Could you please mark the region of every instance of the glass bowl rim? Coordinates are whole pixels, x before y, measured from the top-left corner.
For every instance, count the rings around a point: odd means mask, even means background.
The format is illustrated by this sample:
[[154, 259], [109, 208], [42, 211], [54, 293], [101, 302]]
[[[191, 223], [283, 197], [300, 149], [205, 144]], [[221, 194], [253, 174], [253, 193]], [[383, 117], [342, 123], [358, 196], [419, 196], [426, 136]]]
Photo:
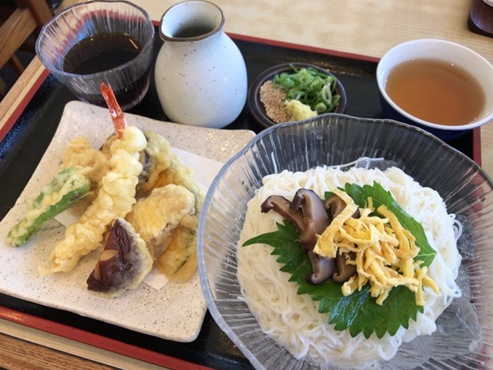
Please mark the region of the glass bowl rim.
[[439, 138], [425, 130], [412, 125], [389, 119], [378, 119], [357, 117], [338, 113], [326, 113], [303, 121], [291, 122], [276, 124], [264, 130], [258, 134], [234, 156], [225, 163], [212, 182], [205, 197], [202, 210], [199, 219], [197, 237], [197, 257], [200, 282], [203, 294], [209, 311], [214, 320], [219, 327], [232, 341], [256, 369], [265, 367], [250, 350], [247, 344], [235, 333], [231, 327], [222, 316], [214, 299], [205, 266], [204, 247], [205, 224], [207, 211], [211, 203], [212, 195], [214, 193], [218, 183], [223, 179], [224, 175], [235, 161], [246, 153], [265, 137], [271, 135], [276, 129], [292, 126], [302, 126], [329, 116], [370, 123], [377, 122], [404, 127], [409, 130], [414, 131], [419, 135], [425, 135], [438, 145], [466, 160], [469, 165], [475, 170], [479, 172], [490, 185], [493, 189], [493, 181], [483, 168], [465, 154], [452, 147]]

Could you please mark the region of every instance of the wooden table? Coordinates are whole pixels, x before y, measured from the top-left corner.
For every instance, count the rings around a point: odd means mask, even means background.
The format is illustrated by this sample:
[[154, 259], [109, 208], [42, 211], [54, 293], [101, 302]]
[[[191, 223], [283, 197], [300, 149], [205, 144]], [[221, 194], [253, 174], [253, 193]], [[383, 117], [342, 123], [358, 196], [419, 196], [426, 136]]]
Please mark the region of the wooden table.
[[[404, 41], [420, 38], [439, 38], [459, 43], [477, 51], [493, 64], [493, 39], [470, 32], [467, 25], [472, 0], [417, 0], [410, 2], [391, 0], [315, 0], [296, 2], [285, 0], [264, 1], [260, 0], [213, 0], [224, 11], [226, 18], [225, 32], [331, 50], [351, 56], [358, 55], [374, 59], [380, 58], [387, 50]], [[0, 320], [0, 366], [9, 369], [106, 369], [110, 368], [153, 369], [158, 367], [75, 342], [63, 340], [56, 336]], [[8, 95], [0, 104], [0, 130], [20, 109], [33, 84], [44, 70], [39, 61], [35, 59]], [[489, 123], [481, 128], [482, 165], [489, 175], [493, 174], [493, 124]], [[159, 20], [165, 10], [178, 1], [133, 0], [149, 12], [153, 20]]]

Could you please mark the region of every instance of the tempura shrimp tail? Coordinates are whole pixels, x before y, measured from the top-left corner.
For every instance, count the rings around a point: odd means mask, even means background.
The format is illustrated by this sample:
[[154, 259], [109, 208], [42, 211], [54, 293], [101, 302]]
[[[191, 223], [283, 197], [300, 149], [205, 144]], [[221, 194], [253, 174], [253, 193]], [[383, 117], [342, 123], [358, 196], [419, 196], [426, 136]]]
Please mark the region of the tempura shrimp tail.
[[118, 139], [122, 139], [122, 131], [128, 126], [125, 119], [124, 114], [120, 106], [117, 101], [113, 91], [110, 85], [107, 86], [103, 83], [100, 84], [101, 92], [110, 112], [114, 126], [115, 132]]
[[65, 232], [65, 238], [56, 244], [50, 256], [53, 265], [47, 270], [42, 271], [42, 275], [61, 271], [66, 272], [71, 270], [77, 263], [80, 258], [97, 249], [103, 239], [103, 235], [112, 221], [119, 217], [124, 218], [131, 210], [133, 205], [136, 201], [135, 194], [139, 175], [143, 167], [139, 160], [139, 152], [146, 147], [146, 140], [142, 131], [136, 127], [130, 126], [121, 131], [123, 139], [115, 140], [111, 146], [111, 158], [109, 162], [111, 169], [102, 179], [102, 186], [97, 197], [77, 222], [69, 226]]

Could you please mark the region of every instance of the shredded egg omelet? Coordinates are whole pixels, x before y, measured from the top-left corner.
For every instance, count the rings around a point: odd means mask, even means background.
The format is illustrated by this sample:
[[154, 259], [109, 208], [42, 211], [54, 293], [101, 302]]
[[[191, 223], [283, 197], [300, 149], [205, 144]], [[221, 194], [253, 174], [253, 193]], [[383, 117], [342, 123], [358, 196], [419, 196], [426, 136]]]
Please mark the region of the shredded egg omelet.
[[396, 216], [382, 204], [376, 211], [385, 218], [370, 216], [374, 209], [372, 199], [368, 198], [368, 207], [360, 210], [360, 218], [351, 217], [358, 208], [351, 197], [345, 192], [336, 189], [332, 191], [346, 203], [346, 207], [331, 223], [319, 237], [313, 252], [325, 257], [335, 258], [337, 253], [356, 252], [356, 261], [347, 261], [347, 264], [356, 264], [357, 272], [342, 287], [342, 291], [345, 296], [352, 294], [356, 289], [361, 290], [366, 284], [370, 283], [370, 295], [377, 298], [377, 304], [383, 304], [392, 288], [403, 285], [416, 293], [416, 304], [423, 307], [425, 303], [423, 287], [429, 287], [439, 294], [438, 288], [433, 280], [426, 276], [427, 267], [420, 268], [422, 261], [414, 261], [420, 250], [416, 245], [414, 236], [400, 224]]

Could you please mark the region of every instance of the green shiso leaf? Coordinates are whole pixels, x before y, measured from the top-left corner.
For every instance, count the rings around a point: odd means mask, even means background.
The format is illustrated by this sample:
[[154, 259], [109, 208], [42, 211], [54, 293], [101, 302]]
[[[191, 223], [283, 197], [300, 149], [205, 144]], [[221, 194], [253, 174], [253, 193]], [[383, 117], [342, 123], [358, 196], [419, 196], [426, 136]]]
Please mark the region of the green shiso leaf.
[[422, 266], [429, 266], [432, 262], [436, 255], [436, 251], [431, 247], [427, 239], [422, 225], [406, 213], [394, 199], [390, 192], [386, 191], [378, 182], [374, 182], [373, 186], [365, 185], [363, 187], [353, 184], [345, 184], [345, 190], [354, 200], [357, 205], [363, 208], [367, 206], [367, 201], [370, 196], [373, 200], [373, 205], [376, 210], [381, 205], [385, 205], [397, 218], [403, 227], [408, 230], [416, 239], [416, 244], [420, 249], [419, 253], [415, 260], [423, 261]]
[[[277, 231], [257, 236], [245, 242], [242, 247], [258, 243], [263, 243], [273, 247], [272, 255], [278, 255], [277, 262], [283, 265], [280, 270], [291, 274], [289, 281], [295, 281], [299, 286], [297, 294], [309, 294], [314, 301], [320, 302], [319, 312], [329, 314], [328, 323], [334, 325], [335, 330], [349, 329], [352, 338], [362, 332], [367, 339], [374, 333], [379, 339], [387, 333], [394, 335], [400, 327], [409, 328], [409, 319], [416, 320], [417, 312], [423, 312], [423, 308], [415, 304], [415, 293], [404, 286], [393, 288], [381, 306], [376, 303], [376, 298], [372, 298], [369, 294], [369, 283], [362, 290], [345, 297], [342, 293], [341, 288], [342, 284], [334, 283], [330, 279], [319, 285], [312, 285], [306, 281], [305, 276], [312, 273], [312, 266], [307, 254], [302, 250], [298, 231], [285, 219], [282, 224], [277, 223]], [[373, 186], [366, 186], [362, 187], [352, 184], [347, 184], [345, 190], [355, 201], [361, 207], [366, 207], [368, 196], [372, 198], [375, 209], [382, 204], [395, 214], [403, 226], [411, 232], [416, 238], [416, 243], [421, 249], [416, 259], [424, 261], [424, 265], [428, 266], [432, 261], [436, 253], [429, 244], [424, 233], [422, 226], [408, 215], [395, 201], [389, 192], [385, 191], [381, 185], [375, 182]]]

